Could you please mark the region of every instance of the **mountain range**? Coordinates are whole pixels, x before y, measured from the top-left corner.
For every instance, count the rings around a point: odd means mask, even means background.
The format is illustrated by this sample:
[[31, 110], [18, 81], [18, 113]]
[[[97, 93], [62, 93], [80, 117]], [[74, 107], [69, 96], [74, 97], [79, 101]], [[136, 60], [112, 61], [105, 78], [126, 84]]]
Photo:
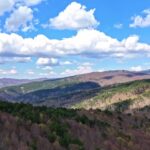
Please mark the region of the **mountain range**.
[[[117, 103], [124, 101], [128, 99], [135, 99], [139, 100], [144, 99], [143, 101], [144, 105], [149, 104], [149, 100], [143, 95], [149, 93], [149, 88], [150, 70], [143, 71], [139, 72], [134, 72], [122, 70], [115, 70], [117, 71], [96, 72], [85, 74], [70, 77], [55, 79], [47, 79], [25, 80], [5, 79], [9, 84], [9, 81], [15, 81], [10, 83], [15, 84], [12, 86], [8, 86], [4, 87], [0, 89], [0, 99], [4, 101], [29, 103], [38, 106], [44, 105], [48, 106], [59, 107], [71, 107], [80, 108], [82, 107], [86, 109], [95, 108], [102, 107], [100, 108], [105, 108], [112, 105], [116, 102]], [[137, 94], [133, 92], [139, 89], [144, 89], [143, 93]], [[105, 99], [103, 99], [102, 96], [108, 97]], [[26, 83], [20, 83], [24, 81]], [[125, 93], [129, 89], [131, 90]], [[0, 81], [4, 81], [4, 80], [0, 80]]]

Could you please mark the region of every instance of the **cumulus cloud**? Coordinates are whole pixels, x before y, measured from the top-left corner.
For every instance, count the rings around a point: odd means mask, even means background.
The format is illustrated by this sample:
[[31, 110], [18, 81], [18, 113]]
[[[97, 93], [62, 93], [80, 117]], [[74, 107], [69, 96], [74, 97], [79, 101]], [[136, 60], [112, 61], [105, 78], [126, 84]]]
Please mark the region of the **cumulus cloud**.
[[16, 0], [1, 0], [0, 3], [0, 16], [4, 14], [5, 12], [10, 11], [13, 7], [15, 3]]
[[134, 66], [130, 67], [129, 70], [134, 71], [138, 71], [136, 72], [140, 71], [149, 70], [150, 69], [149, 65], [150, 67], [150, 64], [149, 63], [145, 63], [145, 64]]
[[80, 4], [76, 2], [72, 2], [72, 3], [68, 5], [66, 9], [58, 14], [58, 16], [49, 20], [50, 24], [50, 28], [51, 27], [58, 29], [78, 29], [89, 28], [93, 28], [99, 25], [99, 22], [95, 19], [94, 14], [95, 9], [90, 9], [92, 10], [87, 11], [85, 6]]
[[137, 15], [131, 18], [133, 22], [133, 23], [130, 24], [130, 27], [146, 27], [150, 26], [150, 9], [147, 9], [143, 11], [143, 15]]
[[8, 70], [4, 69], [0, 69], [0, 75], [13, 75], [17, 74], [17, 70], [14, 68]]
[[61, 76], [65, 76], [63, 77], [68, 76], [74, 76], [75, 75], [88, 73], [93, 72], [93, 70], [90, 63], [84, 63], [82, 64], [75, 69], [66, 69], [63, 73], [62, 71]]
[[70, 61], [64, 61], [60, 62], [60, 65], [71, 65], [73, 63]]
[[33, 27], [32, 24], [33, 17], [33, 13], [32, 9], [27, 7], [28, 6], [20, 6], [18, 9], [14, 10], [14, 11], [9, 18], [6, 19], [5, 25], [5, 29], [10, 32], [13, 32], [11, 31], [15, 32], [19, 30], [19, 28], [22, 28], [23, 31], [26, 31]]
[[9, 12], [13, 10], [16, 6], [20, 5], [21, 6], [33, 6], [37, 5], [43, 1], [44, 0], [0, 0], [0, 16], [4, 14], [5, 12]]
[[140, 71], [144, 70], [142, 66], [134, 66], [129, 69], [132, 71]]
[[44, 70], [52, 70], [54, 69], [50, 66], [45, 66], [41, 69]]
[[34, 75], [36, 73], [32, 70], [28, 70], [27, 73], [29, 75]]
[[105, 33], [92, 29], [90, 30], [88, 29], [78, 30], [77, 34], [69, 38], [61, 39], [63, 40], [50, 39], [43, 35], [38, 35], [34, 38], [24, 38], [17, 34], [11, 33], [13, 34], [0, 33], [0, 56], [7, 57], [5, 56], [22, 57], [37, 57], [39, 58], [38, 63], [39, 64], [58, 64], [57, 60], [50, 58], [57, 58], [70, 55], [79, 55], [91, 57], [113, 57], [120, 58], [132, 56], [140, 54], [141, 55], [146, 55], [150, 54], [150, 45], [143, 43], [139, 42], [139, 38], [137, 35], [133, 35], [126, 38], [120, 41], [105, 34]]
[[59, 63], [57, 59], [53, 58], [39, 58], [36, 63], [37, 65], [46, 66], [51, 66], [58, 65], [58, 63]]
[[8, 18], [7, 16], [4, 27], [5, 30], [9, 32], [17, 32], [20, 28], [21, 30], [21, 31], [25, 32], [32, 29], [33, 30], [34, 28], [35, 30], [34, 25], [37, 25], [39, 22], [38, 18], [33, 20], [34, 16], [33, 17], [33, 12], [36, 10], [34, 6], [38, 5], [39, 4], [45, 0], [1, 0], [0, 3], [0, 16], [2, 16], [5, 12], [9, 12]]
[[43, 77], [52, 78], [57, 78], [58, 76], [59, 75], [55, 73], [57, 72], [51, 71], [47, 72], [41, 73], [39, 75]]

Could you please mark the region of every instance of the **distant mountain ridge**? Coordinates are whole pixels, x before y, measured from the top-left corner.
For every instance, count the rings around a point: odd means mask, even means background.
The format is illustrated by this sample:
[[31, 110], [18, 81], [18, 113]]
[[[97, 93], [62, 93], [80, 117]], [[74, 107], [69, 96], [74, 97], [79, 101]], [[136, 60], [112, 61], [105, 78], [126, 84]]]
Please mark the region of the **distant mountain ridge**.
[[102, 86], [105, 86], [118, 83], [123, 83], [131, 81], [145, 79], [149, 79], [150, 77], [150, 69], [148, 70], [140, 71], [136, 72], [134, 71], [120, 70], [116, 70], [100, 72], [93, 72], [85, 74], [77, 75], [68, 77], [52, 79], [45, 78], [29, 79], [23, 79], [5, 78], [0, 78], [0, 88], [11, 86], [19, 85], [24, 84], [30, 83], [32, 82], [53, 81], [73, 79], [78, 80], [82, 82], [92, 81], [98, 83]]
[[46, 78], [32, 79], [21, 79], [7, 78], [0, 78], [0, 88], [3, 88], [4, 87], [18, 85], [28, 83], [35, 81], [41, 81], [46, 80]]
[[20, 84], [32, 82], [32, 80], [24, 79], [19, 79], [5, 78], [1, 78], [0, 81], [0, 87], [5, 87], [7, 86], [18, 85]]
[[78, 77], [80, 81], [92, 81], [97, 83], [101, 85], [102, 87], [111, 85], [120, 83], [124, 83], [137, 80], [150, 79], [150, 70], [141, 71], [135, 72], [135, 71], [119, 70], [115, 70], [113, 71], [96, 72], [89, 73], [87, 74], [79, 75]]

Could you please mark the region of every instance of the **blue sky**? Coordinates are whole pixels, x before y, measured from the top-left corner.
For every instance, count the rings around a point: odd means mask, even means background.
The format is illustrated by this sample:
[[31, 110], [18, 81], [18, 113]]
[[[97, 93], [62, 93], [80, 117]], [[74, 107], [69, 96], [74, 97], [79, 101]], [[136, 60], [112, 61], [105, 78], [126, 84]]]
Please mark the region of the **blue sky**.
[[149, 36], [150, 30], [150, 1], [144, 0], [128, 0], [124, 1], [116, 0], [112, 1], [108, 0], [81, 0], [74, 1], [68, 0], [1, 0], [0, 5], [0, 77], [25, 78], [40, 78], [45, 77], [52, 78], [68, 76], [96, 71], [115, 70], [121, 69], [137, 71], [150, 69], [150, 40]]

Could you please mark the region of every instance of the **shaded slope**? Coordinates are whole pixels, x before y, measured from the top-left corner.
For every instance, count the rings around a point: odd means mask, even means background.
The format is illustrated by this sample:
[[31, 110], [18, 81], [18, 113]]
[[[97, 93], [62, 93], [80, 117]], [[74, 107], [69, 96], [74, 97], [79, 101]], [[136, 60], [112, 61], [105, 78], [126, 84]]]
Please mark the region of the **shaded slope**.
[[58, 87], [61, 87], [77, 83], [79, 82], [76, 80], [70, 80], [70, 78], [66, 78], [66, 79], [47, 80], [42, 81], [38, 81], [20, 85], [18, 86], [13, 86], [2, 88], [0, 90], [0, 98], [8, 101], [16, 101], [17, 97], [21, 96], [22, 95], [36, 91], [51, 89]]
[[53, 88], [53, 85], [47, 89], [39, 90], [31, 92], [25, 93], [26, 92], [21, 92], [17, 90], [12, 88], [8, 90], [0, 91], [0, 98], [7, 101], [14, 102], [19, 102], [30, 103], [36, 105], [42, 105], [58, 107], [65, 107], [88, 98], [90, 98], [96, 95], [96, 94], [100, 89], [101, 88], [99, 85], [99, 84], [92, 82], [83, 82], [77, 83], [65, 82], [65, 83], [61, 85], [62, 84], [54, 84], [55, 88]]
[[64, 86], [59, 86], [55, 88], [42, 90], [37, 91], [24, 94], [18, 97], [16, 97], [16, 101], [18, 101], [26, 103], [31, 103], [37, 105], [42, 105], [58, 107], [65, 107], [70, 106], [74, 103], [79, 102], [85, 99], [90, 98], [95, 96], [96, 94], [101, 88], [97, 83], [91, 82], [79, 82], [81, 83], [76, 83]]

